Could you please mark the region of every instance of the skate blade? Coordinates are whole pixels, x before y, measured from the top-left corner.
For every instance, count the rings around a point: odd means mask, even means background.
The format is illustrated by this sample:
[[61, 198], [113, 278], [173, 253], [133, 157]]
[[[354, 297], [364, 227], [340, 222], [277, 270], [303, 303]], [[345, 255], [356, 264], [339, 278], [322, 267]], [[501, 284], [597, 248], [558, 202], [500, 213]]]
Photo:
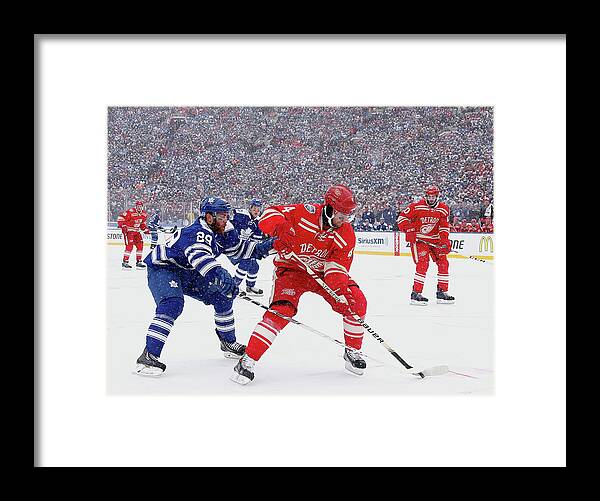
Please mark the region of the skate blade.
[[351, 363], [347, 362], [346, 362], [345, 366], [346, 370], [353, 374], [354, 375], [360, 376], [364, 375], [365, 369], [361, 369], [354, 367]]
[[236, 372], [234, 372], [234, 374], [230, 376], [230, 380], [235, 382], [241, 385], [246, 385], [252, 380]]
[[437, 376], [446, 374], [450, 371], [449, 370], [448, 366], [444, 365], [439, 365], [441, 366], [436, 366], [420, 371], [426, 376]]
[[142, 364], [137, 364], [135, 370], [131, 372], [136, 375], [144, 376], [149, 377], [157, 377], [161, 376], [164, 372], [162, 369], [155, 367], [148, 367]]
[[257, 297], [261, 297], [265, 294], [263, 293], [259, 293], [249, 292], [244, 293], [248, 296]]
[[412, 305], [423, 306], [427, 306], [428, 304], [428, 302], [419, 301], [413, 300], [411, 300], [410, 303]]
[[239, 360], [242, 356], [243, 355], [238, 355], [234, 353], [228, 352], [223, 352], [223, 356], [226, 358], [230, 359], [234, 359]]
[[455, 302], [455, 300], [449, 300], [437, 299], [437, 303], [440, 304], [454, 304]]

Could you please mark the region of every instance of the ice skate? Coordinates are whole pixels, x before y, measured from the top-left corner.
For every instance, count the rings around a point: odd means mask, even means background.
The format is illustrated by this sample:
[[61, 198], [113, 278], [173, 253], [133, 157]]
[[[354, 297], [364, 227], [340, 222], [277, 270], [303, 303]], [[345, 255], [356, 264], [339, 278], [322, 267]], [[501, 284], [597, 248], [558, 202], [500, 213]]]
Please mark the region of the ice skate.
[[437, 302], [437, 303], [442, 304], [452, 304], [456, 301], [454, 297], [450, 295], [445, 291], [438, 290], [436, 294]]
[[132, 267], [128, 262], [124, 261], [122, 261], [122, 269], [132, 269]]
[[151, 251], [152, 250], [156, 247], [156, 244], [151, 244], [150, 247]]
[[243, 356], [245, 352], [246, 346], [237, 342], [229, 343], [221, 340], [220, 348], [225, 358], [239, 359]]
[[164, 363], [160, 362], [156, 356], [148, 352], [146, 347], [143, 352], [137, 360], [137, 364], [133, 374], [144, 376], [157, 377], [164, 373], [166, 366]]
[[242, 385], [246, 385], [247, 384], [254, 379], [254, 374], [253, 369], [256, 361], [251, 358], [245, 353], [242, 358], [238, 361], [237, 365], [233, 368], [234, 373], [230, 376], [230, 380]]
[[423, 296], [421, 295], [423, 294], [413, 291], [412, 290], [410, 304], [414, 305], [425, 306], [428, 304], [428, 299]]
[[254, 286], [255, 287], [247, 286], [246, 288], [246, 292], [248, 296], [262, 296], [263, 294], [263, 290]]
[[343, 357], [345, 361], [345, 368], [352, 373], [358, 375], [363, 375], [367, 366], [365, 361], [358, 352], [345, 349]]
[[137, 261], [136, 264], [136, 269], [145, 269], [146, 267], [146, 265], [141, 261]]

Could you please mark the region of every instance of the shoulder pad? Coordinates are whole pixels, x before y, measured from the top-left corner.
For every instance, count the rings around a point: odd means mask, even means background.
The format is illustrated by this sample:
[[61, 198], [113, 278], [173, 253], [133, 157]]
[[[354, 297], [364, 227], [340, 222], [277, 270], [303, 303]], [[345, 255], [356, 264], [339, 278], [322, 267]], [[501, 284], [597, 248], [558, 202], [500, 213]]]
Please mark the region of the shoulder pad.
[[355, 244], [355, 234], [354, 229], [350, 223], [346, 222], [339, 228], [334, 230], [334, 233], [337, 233], [342, 238], [342, 242], [347, 244], [348, 246], [353, 247]]

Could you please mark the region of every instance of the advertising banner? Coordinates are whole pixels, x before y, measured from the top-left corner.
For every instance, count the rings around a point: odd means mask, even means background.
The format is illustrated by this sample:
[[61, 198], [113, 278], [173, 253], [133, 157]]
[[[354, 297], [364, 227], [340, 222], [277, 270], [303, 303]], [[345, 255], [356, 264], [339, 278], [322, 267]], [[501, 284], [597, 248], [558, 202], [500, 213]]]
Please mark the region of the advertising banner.
[[[355, 253], [360, 254], [379, 254], [411, 257], [409, 244], [406, 242], [404, 233], [400, 232], [356, 232], [357, 240]], [[482, 233], [451, 233], [450, 238], [452, 245], [452, 252], [447, 256], [450, 258], [457, 258], [474, 256], [481, 259], [492, 260], [494, 256], [494, 234]]]
[[[357, 232], [355, 253], [360, 254], [411, 256], [410, 248], [402, 232]], [[476, 257], [482, 259], [493, 260], [495, 249], [494, 234], [482, 233], [451, 233], [452, 251], [448, 256], [449, 258]], [[118, 229], [107, 228], [107, 243], [111, 245], [124, 245], [123, 233]], [[164, 243], [167, 237], [172, 235], [159, 232], [159, 243]], [[150, 235], [143, 235], [144, 246], [150, 246]]]

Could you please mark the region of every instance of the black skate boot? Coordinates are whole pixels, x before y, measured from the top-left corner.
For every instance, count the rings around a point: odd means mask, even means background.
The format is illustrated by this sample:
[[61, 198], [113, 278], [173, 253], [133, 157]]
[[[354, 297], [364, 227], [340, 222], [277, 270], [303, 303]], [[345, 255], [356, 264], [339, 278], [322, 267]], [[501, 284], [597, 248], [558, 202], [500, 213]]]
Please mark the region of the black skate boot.
[[137, 360], [137, 364], [134, 373], [143, 376], [148, 376], [155, 377], [160, 376], [164, 372], [166, 368], [165, 364], [160, 362], [156, 356], [148, 352], [146, 347], [143, 352]]
[[146, 267], [146, 266], [141, 260], [136, 262], [136, 269], [145, 269]]
[[262, 296], [263, 294], [263, 290], [254, 286], [253, 287], [249, 286], [246, 287], [246, 292], [248, 296]]
[[412, 291], [410, 304], [415, 305], [426, 306], [428, 303], [428, 299], [423, 296], [419, 293], [414, 291]]
[[346, 362], [345, 367], [348, 371], [352, 372], [353, 374], [360, 375], [364, 374], [366, 367], [366, 363], [365, 361], [358, 352], [345, 349], [343, 358]]
[[438, 289], [436, 294], [437, 302], [437, 303], [442, 304], [452, 304], [455, 302], [455, 298], [444, 291], [442, 291]]
[[215, 332], [219, 338], [220, 342], [220, 348], [225, 358], [239, 359], [243, 356], [245, 352], [246, 346], [237, 342], [228, 342], [221, 339], [218, 333], [215, 328]]
[[247, 384], [254, 379], [254, 373], [253, 371], [256, 361], [251, 358], [245, 353], [233, 369], [234, 373], [230, 376], [230, 380], [242, 385], [246, 385]]
[[122, 269], [132, 269], [132, 267], [128, 262], [124, 261], [122, 261]]
[[222, 352], [225, 358], [239, 359], [243, 356], [245, 352], [246, 346], [237, 342], [229, 343], [222, 340], [220, 347]]

